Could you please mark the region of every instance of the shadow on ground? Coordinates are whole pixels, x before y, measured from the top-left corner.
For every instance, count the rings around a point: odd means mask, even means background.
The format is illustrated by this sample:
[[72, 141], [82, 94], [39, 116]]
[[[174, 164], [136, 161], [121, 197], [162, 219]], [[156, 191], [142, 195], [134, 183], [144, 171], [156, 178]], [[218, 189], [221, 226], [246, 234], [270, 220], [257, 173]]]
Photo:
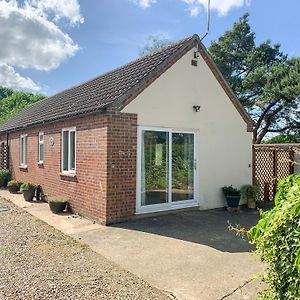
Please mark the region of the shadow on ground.
[[237, 213], [230, 213], [222, 209], [217, 210], [201, 211], [196, 210], [192, 211], [187, 211], [171, 214], [134, 220], [124, 223], [112, 225], [114, 227], [144, 232], [177, 239], [192, 242], [209, 246], [221, 251], [233, 253], [242, 252], [249, 252], [254, 249], [253, 245], [250, 245], [247, 237], [237, 236], [235, 232], [228, 229], [228, 224], [237, 225], [247, 229], [256, 224], [259, 219], [259, 211], [243, 209]]

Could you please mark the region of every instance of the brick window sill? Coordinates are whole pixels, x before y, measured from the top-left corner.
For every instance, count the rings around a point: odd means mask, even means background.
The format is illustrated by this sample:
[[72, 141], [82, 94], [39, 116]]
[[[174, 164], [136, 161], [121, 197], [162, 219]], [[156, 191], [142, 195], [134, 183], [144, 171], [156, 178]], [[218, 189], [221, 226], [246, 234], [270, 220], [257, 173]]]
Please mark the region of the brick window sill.
[[20, 171], [21, 170], [26, 171], [28, 170], [28, 167], [26, 166], [19, 166]]

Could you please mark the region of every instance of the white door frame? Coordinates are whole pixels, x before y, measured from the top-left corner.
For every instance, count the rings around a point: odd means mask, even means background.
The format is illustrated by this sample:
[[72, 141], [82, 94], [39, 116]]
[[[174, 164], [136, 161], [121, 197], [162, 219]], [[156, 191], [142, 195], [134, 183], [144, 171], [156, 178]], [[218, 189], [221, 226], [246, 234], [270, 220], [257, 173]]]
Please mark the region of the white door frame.
[[[198, 139], [197, 130], [190, 130], [180, 129], [161, 127], [138, 126], [137, 139], [137, 177], [136, 188], [136, 214], [140, 214], [147, 213], [178, 209], [199, 206], [198, 197], [198, 144]], [[141, 205], [141, 177], [142, 141], [142, 131], [157, 131], [168, 132], [169, 136], [169, 162], [171, 161], [172, 149], [172, 133], [189, 133], [194, 135], [194, 199], [172, 202], [172, 195], [171, 191], [172, 187], [172, 178], [171, 173], [172, 165], [170, 162], [168, 165], [169, 168], [168, 173], [168, 202], [161, 204], [156, 204], [144, 206]]]

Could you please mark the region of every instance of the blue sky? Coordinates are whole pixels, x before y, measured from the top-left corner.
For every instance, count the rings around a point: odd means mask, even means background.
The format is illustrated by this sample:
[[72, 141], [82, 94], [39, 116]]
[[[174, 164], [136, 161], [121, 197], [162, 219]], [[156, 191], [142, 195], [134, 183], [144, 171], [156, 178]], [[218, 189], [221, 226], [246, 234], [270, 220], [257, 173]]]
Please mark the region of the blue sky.
[[[137, 58], [139, 54], [139, 50], [145, 43], [149, 35], [160, 35], [170, 40], [177, 40], [195, 33], [201, 35], [205, 32], [206, 24], [206, 11], [200, 0], [197, 8], [198, 16], [191, 16], [192, 3], [196, 4], [198, 0], [155, 0], [149, 7], [145, 8], [137, 4], [138, 0], [73, 0], [74, 6], [69, 10], [63, 7], [59, 8], [54, 0], [44, 0], [44, 6], [38, 5], [36, 0], [31, 0], [27, 5], [31, 4], [30, 13], [35, 9], [48, 22], [47, 26], [53, 24], [64, 36], [65, 43], [63, 47], [68, 47], [69, 51], [63, 56], [64, 48], [59, 48], [40, 57], [38, 55], [44, 51], [38, 47], [42, 40], [37, 40], [34, 44], [35, 34], [42, 34], [32, 29], [32, 25], [28, 26], [30, 32], [26, 40], [33, 39], [32, 44], [28, 50], [28, 57], [23, 58], [29, 62], [24, 66], [19, 60], [6, 56], [2, 57], [0, 52], [0, 65], [5, 64], [6, 70], [33, 82], [36, 91], [40, 91], [50, 95], [94, 77]], [[283, 51], [292, 56], [300, 56], [300, 40], [298, 32], [300, 25], [300, 20], [298, 16], [300, 9], [300, 0], [279, 1], [265, 0], [255, 0], [249, 1], [237, 0], [238, 5], [228, 10], [225, 15], [221, 15], [215, 3], [216, 9], [212, 10], [211, 32], [203, 43], [207, 46], [230, 28], [235, 21], [246, 12], [250, 12], [250, 23], [257, 36], [258, 43], [267, 39], [281, 43]], [[7, 32], [0, 30], [0, 41], [5, 38], [9, 39], [14, 37], [6, 36]], [[20, 2], [14, 6], [15, 10], [23, 9], [24, 2]], [[0, 18], [0, 22], [14, 22], [15, 20]], [[0, 16], [3, 9], [7, 9], [6, 6], [0, 6]], [[32, 55], [30, 49], [37, 50]], [[214, 2], [221, 2], [220, 0], [210, 0]], [[233, 4], [235, 0], [228, 0]], [[27, 35], [23, 31], [19, 34]], [[16, 50], [16, 55], [21, 55]], [[0, 4], [6, 1], [0, 0]]]

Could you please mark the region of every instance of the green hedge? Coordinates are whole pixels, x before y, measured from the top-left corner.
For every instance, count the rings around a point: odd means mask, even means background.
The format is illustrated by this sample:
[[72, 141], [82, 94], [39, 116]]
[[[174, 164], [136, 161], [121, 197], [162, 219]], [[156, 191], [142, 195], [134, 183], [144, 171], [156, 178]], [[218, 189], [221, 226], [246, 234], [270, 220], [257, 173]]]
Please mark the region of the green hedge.
[[265, 279], [269, 285], [270, 289], [261, 296], [261, 299], [280, 299], [291, 300], [300, 299], [300, 175], [291, 175], [279, 183], [277, 193], [275, 199], [275, 207], [270, 211], [261, 212], [261, 219], [256, 226], [252, 227], [248, 233], [251, 242], [256, 244], [256, 251], [261, 257], [262, 261], [266, 263], [267, 267]]

